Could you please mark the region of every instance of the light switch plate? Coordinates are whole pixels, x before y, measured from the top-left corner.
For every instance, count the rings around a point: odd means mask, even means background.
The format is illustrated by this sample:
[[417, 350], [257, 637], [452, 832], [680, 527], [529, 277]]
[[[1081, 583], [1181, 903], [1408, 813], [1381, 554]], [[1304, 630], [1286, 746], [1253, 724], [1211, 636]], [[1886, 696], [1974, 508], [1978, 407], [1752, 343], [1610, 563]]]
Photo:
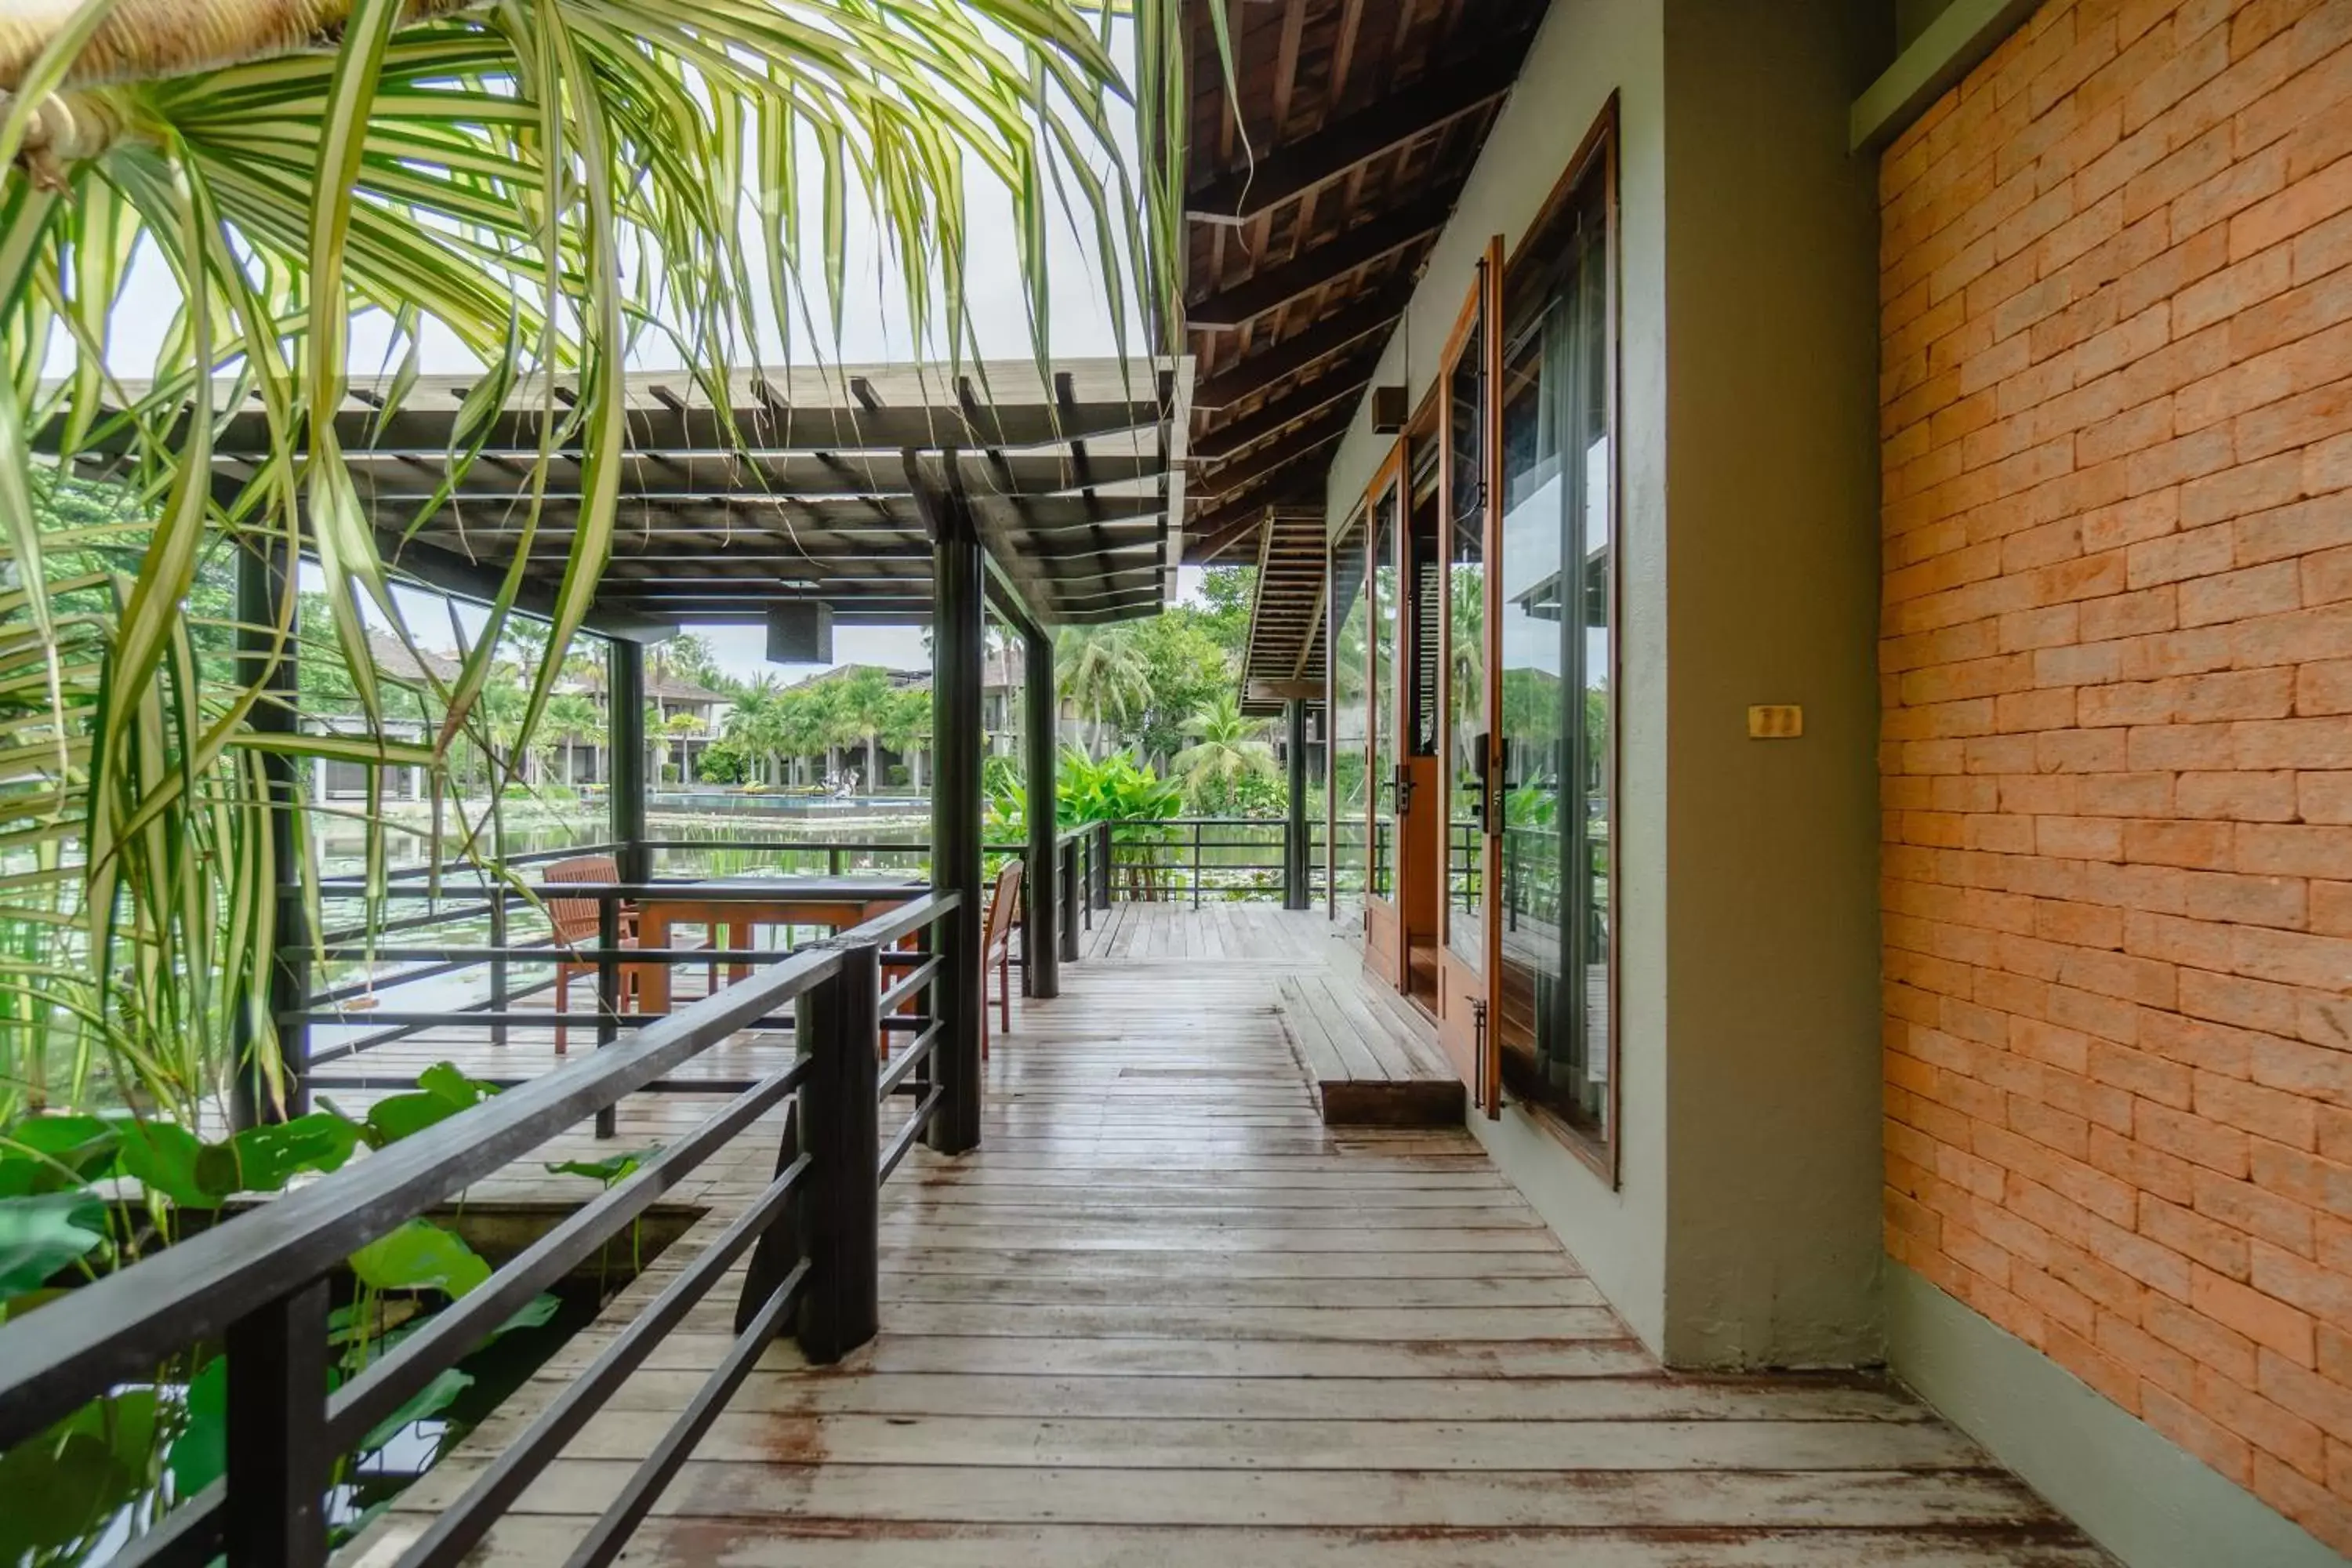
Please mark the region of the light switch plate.
[[1803, 732], [1803, 711], [1801, 705], [1752, 705], [1748, 710], [1748, 735], [1755, 739], [1785, 739], [1801, 737]]

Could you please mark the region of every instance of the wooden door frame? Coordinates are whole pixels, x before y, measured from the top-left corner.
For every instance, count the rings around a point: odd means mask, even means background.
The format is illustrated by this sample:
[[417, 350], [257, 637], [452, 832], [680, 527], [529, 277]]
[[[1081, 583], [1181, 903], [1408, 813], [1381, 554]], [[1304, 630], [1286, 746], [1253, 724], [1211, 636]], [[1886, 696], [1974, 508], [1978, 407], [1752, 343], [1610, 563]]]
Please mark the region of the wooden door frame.
[[1481, 378], [1486, 390], [1480, 433], [1482, 611], [1480, 632], [1486, 745], [1480, 762], [1485, 791], [1476, 843], [1482, 916], [1474, 1005], [1488, 1014], [1476, 1029], [1471, 1089], [1473, 1103], [1494, 1120], [1500, 1115], [1500, 1052], [1493, 1039], [1494, 978], [1500, 973], [1500, 847], [1493, 793], [1500, 777], [1500, 489], [1503, 237], [1490, 236], [1437, 365], [1439, 492], [1443, 500], [1438, 700], [1441, 910], [1438, 934], [1440, 964], [1463, 963], [1450, 942], [1454, 912], [1451, 881], [1454, 787], [1453, 667], [1456, 647], [1452, 621], [1451, 548], [1454, 528], [1453, 373], [1473, 326], [1483, 325]]
[[[1410, 476], [1407, 437], [1401, 434], [1376, 468], [1364, 495], [1364, 590], [1371, 607], [1365, 652], [1367, 771], [1381, 759], [1381, 737], [1392, 733], [1397, 743], [1388, 783], [1393, 793], [1396, 773], [1405, 762], [1402, 699], [1404, 683], [1403, 635], [1406, 625], [1406, 543], [1410, 530]], [[1366, 837], [1366, 944], [1372, 942], [1372, 908], [1377, 902], [1392, 923], [1393, 941], [1385, 957], [1395, 986], [1409, 991], [1409, 941], [1402, 899], [1403, 816], [1392, 804], [1392, 837], [1390, 849], [1391, 891], [1385, 898], [1373, 893], [1372, 863], [1376, 857], [1380, 776], [1370, 776], [1363, 821]], [[1391, 689], [1382, 694], [1376, 680], [1380, 652], [1378, 562], [1374, 555], [1381, 497], [1393, 487], [1398, 498], [1389, 541], [1395, 588], [1390, 652]]]

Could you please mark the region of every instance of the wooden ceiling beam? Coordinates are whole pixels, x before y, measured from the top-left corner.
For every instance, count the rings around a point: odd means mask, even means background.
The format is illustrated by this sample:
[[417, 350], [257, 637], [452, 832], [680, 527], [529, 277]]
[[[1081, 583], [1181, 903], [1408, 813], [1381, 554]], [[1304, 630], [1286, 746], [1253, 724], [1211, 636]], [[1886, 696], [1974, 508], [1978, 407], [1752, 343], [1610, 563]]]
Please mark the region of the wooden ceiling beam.
[[1459, 182], [1451, 182], [1408, 205], [1343, 230], [1330, 239], [1304, 251], [1291, 260], [1268, 268], [1210, 295], [1186, 309], [1187, 326], [1196, 331], [1233, 331], [1387, 257], [1428, 239], [1441, 230], [1453, 207]]
[[[881, 456], [786, 454], [746, 459], [731, 454], [632, 452], [624, 458], [623, 499], [766, 498], [787, 500], [906, 495], [896, 451]], [[1044, 496], [1150, 480], [1164, 473], [1164, 467], [1151, 453], [1087, 452], [1082, 468], [1076, 449], [1067, 458], [1049, 453], [1004, 453], [994, 466], [969, 454], [960, 458], [967, 488], [971, 493]], [[347, 456], [362, 503], [436, 496], [446, 476], [442, 463], [425, 461], [412, 452], [362, 452]], [[522, 475], [503, 482], [478, 467], [456, 491], [457, 500], [478, 503], [514, 500], [527, 489]], [[577, 460], [561, 456], [549, 464], [549, 499], [578, 498], [583, 479]], [[243, 475], [258, 466], [258, 458], [223, 458], [218, 467]]]
[[1228, 423], [1213, 426], [1193, 440], [1192, 454], [1202, 460], [1218, 461], [1267, 438], [1342, 400], [1357, 398], [1372, 377], [1374, 367], [1370, 354], [1360, 353], [1348, 362], [1303, 383], [1285, 395]]
[[1523, 41], [1514, 32], [1474, 60], [1432, 71], [1409, 89], [1379, 101], [1319, 132], [1274, 151], [1254, 165], [1223, 173], [1187, 198], [1187, 218], [1195, 223], [1244, 226], [1288, 201], [1294, 200], [1505, 96], [1517, 74]]
[[1307, 459], [1342, 436], [1354, 414], [1353, 403], [1334, 405], [1299, 423], [1286, 435], [1245, 458], [1228, 462], [1195, 481], [1202, 496], [1213, 499], [1234, 495], [1248, 486]]
[[1272, 384], [1357, 344], [1369, 336], [1392, 328], [1402, 310], [1404, 296], [1402, 290], [1384, 289], [1373, 297], [1356, 301], [1254, 354], [1234, 363], [1195, 384], [1195, 409], [1220, 409], [1262, 391]]

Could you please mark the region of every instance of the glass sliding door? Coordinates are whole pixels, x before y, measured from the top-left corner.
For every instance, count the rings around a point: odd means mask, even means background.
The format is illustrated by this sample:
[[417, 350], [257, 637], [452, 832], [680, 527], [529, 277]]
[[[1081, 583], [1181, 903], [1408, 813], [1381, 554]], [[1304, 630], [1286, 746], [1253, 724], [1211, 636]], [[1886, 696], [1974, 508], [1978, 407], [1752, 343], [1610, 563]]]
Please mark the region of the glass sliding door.
[[1552, 1113], [1604, 1160], [1613, 1146], [1611, 849], [1614, 816], [1615, 531], [1612, 321], [1607, 158], [1599, 154], [1513, 261], [1504, 303], [1499, 620], [1501, 784], [1500, 984], [1495, 1023], [1504, 1084], [1514, 1097]]
[[1479, 279], [1450, 345], [1444, 374], [1442, 546], [1444, 724], [1444, 936], [1450, 955], [1475, 973], [1486, 970], [1486, 799], [1491, 745], [1486, 624], [1492, 395], [1488, 281], [1498, 260], [1491, 258], [1478, 266]]
[[1402, 584], [1398, 563], [1402, 477], [1391, 466], [1377, 482], [1370, 508], [1365, 567], [1370, 586], [1368, 632], [1370, 652], [1366, 705], [1372, 736], [1368, 896], [1391, 900], [1395, 895], [1398, 807], [1397, 777], [1400, 760], [1396, 645]]
[[1370, 888], [1371, 710], [1369, 699], [1371, 609], [1366, 591], [1367, 514], [1360, 509], [1330, 547], [1328, 566], [1328, 722], [1329, 726], [1327, 844], [1327, 887], [1335, 898], [1339, 892], [1360, 893]]

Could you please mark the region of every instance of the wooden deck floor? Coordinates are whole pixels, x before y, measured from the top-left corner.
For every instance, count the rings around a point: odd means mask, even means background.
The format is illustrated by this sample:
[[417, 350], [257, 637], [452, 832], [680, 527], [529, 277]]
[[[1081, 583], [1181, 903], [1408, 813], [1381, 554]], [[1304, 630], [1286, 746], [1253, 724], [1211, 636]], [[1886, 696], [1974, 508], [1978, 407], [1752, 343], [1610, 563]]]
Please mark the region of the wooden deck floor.
[[[926, 1568], [1216, 1568], [1756, 1565], [2094, 1564], [2106, 1561], [1968, 1441], [1901, 1396], [1862, 1380], [1685, 1378], [1665, 1374], [1465, 1132], [1327, 1129], [1276, 1015], [1277, 980], [1330, 940], [1322, 918], [1238, 908], [1123, 914], [1103, 926], [1057, 1002], [1020, 1006], [991, 1064], [984, 1150], [952, 1163], [919, 1153], [886, 1190], [883, 1334], [838, 1369], [810, 1371], [779, 1345], [740, 1393], [623, 1559], [631, 1564], [922, 1565]], [[526, 1496], [480, 1553], [497, 1563], [559, 1562], [723, 1347], [732, 1299], [709, 1300]], [[362, 1560], [384, 1563], [610, 1331], [586, 1331], [381, 1525]], [[712, 1214], [623, 1296], [632, 1309], [764, 1178], [768, 1132], [696, 1193]]]

